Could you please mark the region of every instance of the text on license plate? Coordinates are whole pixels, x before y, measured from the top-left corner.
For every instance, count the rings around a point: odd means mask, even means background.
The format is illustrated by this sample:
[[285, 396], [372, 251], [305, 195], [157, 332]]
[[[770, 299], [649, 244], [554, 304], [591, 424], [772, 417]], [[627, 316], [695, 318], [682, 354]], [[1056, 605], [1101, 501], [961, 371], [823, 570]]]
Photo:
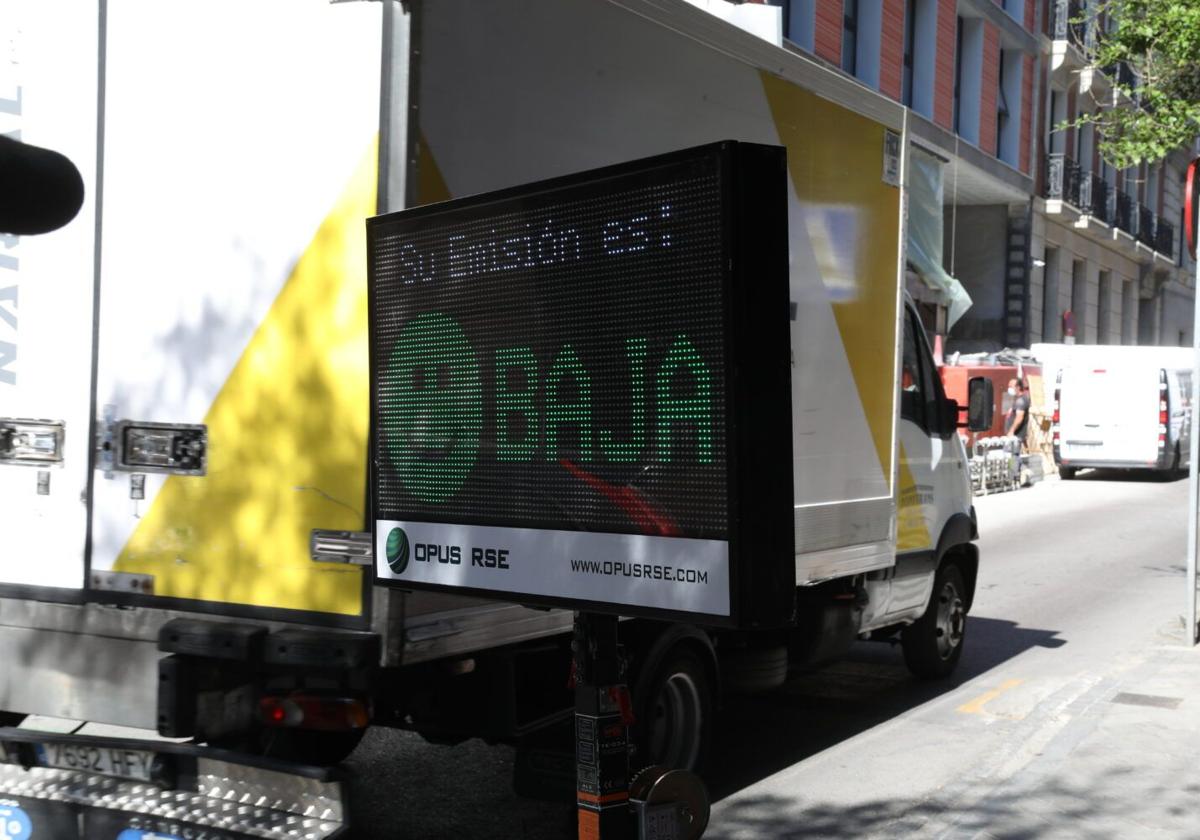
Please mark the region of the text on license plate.
[[143, 781], [150, 781], [153, 752], [113, 747], [104, 747], [91, 745], [61, 744], [38, 744], [37, 751], [43, 766], [82, 771]]

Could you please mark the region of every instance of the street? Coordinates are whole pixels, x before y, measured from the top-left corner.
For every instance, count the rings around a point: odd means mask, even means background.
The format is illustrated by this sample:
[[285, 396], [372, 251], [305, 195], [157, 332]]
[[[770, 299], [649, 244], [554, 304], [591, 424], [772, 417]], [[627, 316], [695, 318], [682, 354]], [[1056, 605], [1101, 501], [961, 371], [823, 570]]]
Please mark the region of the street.
[[[811, 674], [797, 676], [773, 694], [726, 700], [718, 746], [706, 776], [714, 802], [707, 838], [798, 837], [1000, 837], [1192, 835], [1189, 799], [1198, 788], [1182, 774], [1200, 747], [1200, 719], [1179, 688], [1194, 683], [1197, 659], [1182, 647], [1178, 616], [1183, 612], [1186, 480], [1165, 482], [1110, 473], [1082, 473], [1074, 482], [1049, 481], [1021, 491], [977, 499], [981, 555], [980, 576], [963, 658], [952, 680], [927, 684], [909, 677], [898, 649], [871, 643], [857, 644], [850, 657]], [[427, 744], [412, 734], [373, 730], [350, 761], [356, 837], [473, 837], [550, 838], [572, 836], [571, 805], [517, 798], [512, 793], [513, 750], [473, 741], [452, 747]]]

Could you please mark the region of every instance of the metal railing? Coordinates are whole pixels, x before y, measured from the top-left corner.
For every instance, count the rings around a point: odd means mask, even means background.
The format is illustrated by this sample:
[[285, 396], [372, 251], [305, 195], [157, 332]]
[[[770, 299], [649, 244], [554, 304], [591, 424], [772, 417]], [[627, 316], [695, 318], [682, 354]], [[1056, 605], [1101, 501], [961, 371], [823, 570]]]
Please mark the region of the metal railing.
[[1051, 153], [1046, 156], [1046, 169], [1045, 198], [1065, 201], [1077, 207], [1080, 205], [1080, 168], [1072, 159], [1061, 153]]
[[1128, 63], [1124, 61], [1120, 61], [1117, 65], [1116, 72], [1116, 82], [1133, 88], [1136, 84], [1136, 76], [1133, 70]]
[[1109, 223], [1131, 235], [1135, 234], [1134, 225], [1134, 203], [1130, 197], [1119, 189], [1110, 190], [1108, 213]]
[[1068, 40], [1089, 55], [1095, 44], [1095, 17], [1087, 13], [1086, 5], [1080, 0], [1055, 0], [1053, 18], [1053, 39], [1058, 40]]
[[1109, 203], [1109, 186], [1098, 173], [1086, 172], [1081, 176], [1079, 191], [1079, 210], [1105, 223], [1109, 221], [1108, 207]]
[[1174, 228], [1171, 223], [1159, 217], [1155, 225], [1154, 249], [1168, 258], [1173, 258], [1174, 254]]
[[1150, 247], [1155, 247], [1155, 214], [1147, 207], [1139, 203], [1137, 206], [1137, 236], [1138, 240]]

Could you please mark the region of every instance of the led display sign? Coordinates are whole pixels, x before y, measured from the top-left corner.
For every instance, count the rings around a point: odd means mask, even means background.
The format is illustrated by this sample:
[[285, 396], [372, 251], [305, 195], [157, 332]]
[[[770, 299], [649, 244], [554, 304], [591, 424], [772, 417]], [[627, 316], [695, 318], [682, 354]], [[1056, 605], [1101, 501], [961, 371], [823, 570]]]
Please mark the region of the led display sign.
[[[585, 606], [632, 614], [691, 613], [734, 624], [739, 619], [737, 555], [748, 545], [744, 526], [764, 524], [765, 511], [745, 516], [749, 465], [778, 456], [786, 459], [786, 499], [765, 509], [791, 517], [787, 341], [786, 172], [781, 148], [723, 143], [490, 194], [378, 217], [369, 221], [372, 394], [372, 496], [378, 580], [410, 588], [452, 589], [522, 602]], [[735, 402], [742, 392], [747, 399], [770, 399], [743, 418]], [[753, 415], [763, 418], [759, 436], [749, 432]]]

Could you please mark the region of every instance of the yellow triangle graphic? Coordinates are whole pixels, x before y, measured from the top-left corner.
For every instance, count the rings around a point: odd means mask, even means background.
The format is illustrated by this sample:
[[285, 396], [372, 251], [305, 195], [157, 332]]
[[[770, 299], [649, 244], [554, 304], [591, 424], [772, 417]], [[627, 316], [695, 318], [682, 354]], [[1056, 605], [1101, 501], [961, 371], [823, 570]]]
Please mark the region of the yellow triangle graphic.
[[155, 595], [257, 606], [356, 615], [362, 611], [361, 569], [315, 564], [309, 558], [308, 536], [312, 528], [358, 530], [363, 527], [369, 401], [365, 219], [376, 212], [377, 147], [375, 142], [363, 156], [343, 194], [318, 229], [206, 415], [209, 437], [208, 474], [203, 477], [170, 476], [114, 564], [119, 571], [153, 575]]
[[895, 407], [896, 333], [900, 191], [882, 181], [884, 126], [763, 71], [760, 75], [779, 137], [787, 149], [791, 177], [799, 200], [840, 220], [840, 227], [808, 230], [816, 252], [838, 253], [839, 278], [823, 277], [831, 297], [832, 307], [884, 475], [892, 476], [892, 431]]

